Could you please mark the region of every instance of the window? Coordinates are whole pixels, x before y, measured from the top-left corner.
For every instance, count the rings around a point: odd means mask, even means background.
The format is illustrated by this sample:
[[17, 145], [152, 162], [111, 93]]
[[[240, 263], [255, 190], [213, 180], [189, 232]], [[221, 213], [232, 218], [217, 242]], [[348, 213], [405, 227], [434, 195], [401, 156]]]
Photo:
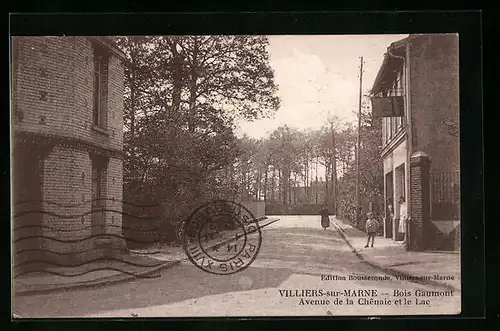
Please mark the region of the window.
[[[403, 115], [396, 117], [384, 117], [383, 122], [383, 145], [388, 144], [403, 128], [406, 123], [405, 114], [406, 111], [404, 109]], [[381, 92], [381, 97], [399, 97], [405, 95], [404, 86], [404, 74], [401, 69], [397, 74], [394, 80], [386, 89]]]
[[[400, 96], [401, 94], [399, 88], [399, 73], [398, 76], [394, 82], [393, 83], [392, 87], [392, 91], [391, 95], [396, 96]], [[393, 117], [392, 119], [391, 117], [392, 129], [393, 134], [395, 134], [399, 129], [399, 117]]]
[[384, 134], [385, 142], [388, 143], [389, 137], [389, 136], [388, 119], [386, 118], [383, 119], [384, 123], [384, 127], [385, 129]]
[[387, 141], [387, 137], [386, 136], [387, 132], [386, 127], [386, 120], [384, 117], [382, 120], [382, 145], [386, 145]]
[[93, 155], [92, 160], [92, 184], [91, 188], [92, 200], [92, 212], [91, 216], [92, 232], [94, 234], [104, 233], [105, 217], [105, 213], [103, 210], [105, 206], [105, 201], [104, 199], [106, 195], [105, 192], [106, 189], [105, 184], [107, 163], [105, 159]]
[[[406, 75], [402, 72], [401, 71], [400, 78], [400, 88], [402, 92], [402, 95], [406, 94], [405, 93], [405, 83], [404, 85]], [[406, 104], [405, 106], [405, 110], [403, 115], [401, 119], [401, 125], [403, 128], [406, 124], [406, 113], [407, 115]]]
[[107, 124], [107, 97], [108, 75], [109, 53], [102, 47], [98, 45], [94, 45], [94, 69], [93, 88], [94, 86], [93, 95], [93, 125], [105, 129]]
[[[405, 170], [405, 165], [404, 163], [395, 168], [395, 178], [396, 182], [395, 185], [396, 193], [396, 197], [399, 201], [400, 196], [406, 199], [406, 191]], [[398, 212], [399, 214], [399, 209]]]
[[392, 138], [394, 130], [394, 117], [390, 117], [389, 120], [389, 138]]
[[[405, 94], [404, 83], [404, 79], [403, 70], [401, 70], [398, 75], [397, 84], [397, 91], [399, 96], [404, 96]], [[397, 118], [398, 123], [397, 128], [398, 126], [398, 130], [404, 126], [405, 111], [404, 113], [403, 111], [403, 116]]]
[[[404, 96], [403, 73], [401, 70], [398, 74], [389, 91], [389, 96]], [[390, 122], [389, 126], [390, 126], [389, 130], [390, 132], [389, 136], [391, 137], [395, 136], [403, 127], [404, 119], [404, 113], [403, 116], [397, 117], [391, 117], [389, 121]]]
[[401, 189], [401, 196], [403, 196], [406, 200], [406, 185], [405, 166], [404, 164], [400, 166], [401, 170], [400, 171]]

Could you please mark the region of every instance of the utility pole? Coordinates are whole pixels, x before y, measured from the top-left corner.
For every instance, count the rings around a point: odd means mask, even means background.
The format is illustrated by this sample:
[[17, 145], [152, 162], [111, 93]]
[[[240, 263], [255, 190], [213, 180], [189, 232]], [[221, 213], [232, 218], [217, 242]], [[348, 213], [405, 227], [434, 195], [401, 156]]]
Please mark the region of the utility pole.
[[360, 177], [360, 165], [359, 167], [360, 161], [360, 139], [361, 123], [361, 119], [362, 87], [363, 63], [363, 57], [361, 57], [360, 74], [359, 98], [358, 119], [357, 147], [356, 148], [356, 226], [360, 225], [359, 224], [360, 216], [360, 189], [359, 185]]

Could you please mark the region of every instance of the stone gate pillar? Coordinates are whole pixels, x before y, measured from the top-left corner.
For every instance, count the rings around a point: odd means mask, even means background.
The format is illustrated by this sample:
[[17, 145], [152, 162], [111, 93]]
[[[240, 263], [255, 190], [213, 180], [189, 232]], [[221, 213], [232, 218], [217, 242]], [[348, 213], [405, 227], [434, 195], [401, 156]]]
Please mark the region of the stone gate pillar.
[[430, 158], [425, 152], [417, 151], [411, 155], [410, 162], [410, 202], [406, 202], [410, 204], [410, 218], [407, 224], [407, 244], [406, 249], [412, 251], [423, 251], [427, 246], [425, 234], [430, 222]]

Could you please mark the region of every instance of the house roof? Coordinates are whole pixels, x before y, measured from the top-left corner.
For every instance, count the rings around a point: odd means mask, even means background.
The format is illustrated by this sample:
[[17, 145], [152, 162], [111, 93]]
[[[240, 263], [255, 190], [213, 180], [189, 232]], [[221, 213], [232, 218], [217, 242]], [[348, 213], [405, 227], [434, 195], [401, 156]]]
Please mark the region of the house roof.
[[[410, 40], [411, 36], [392, 43], [387, 47], [387, 51], [384, 55], [383, 62], [378, 72], [376, 77], [372, 88], [370, 92], [372, 94], [378, 93], [393, 83], [397, 76], [397, 73], [403, 64], [402, 59], [397, 57], [401, 57], [406, 58], [405, 47]], [[393, 55], [398, 56], [396, 57], [392, 56]]]
[[111, 37], [107, 36], [96, 36], [92, 37], [88, 37], [92, 40], [98, 42], [102, 45], [109, 49], [113, 54], [122, 60], [122, 61], [126, 59], [125, 55], [122, 51], [116, 44], [115, 40]]
[[372, 95], [380, 92], [391, 85], [397, 77], [398, 70], [400, 70], [403, 63], [402, 59], [397, 57], [403, 57], [406, 61], [406, 45], [410, 44], [413, 40], [428, 38], [434, 35], [424, 34], [411, 34], [407, 37], [392, 43], [387, 47], [387, 51], [384, 55], [383, 63], [382, 64], [377, 75], [372, 88], [370, 92]]

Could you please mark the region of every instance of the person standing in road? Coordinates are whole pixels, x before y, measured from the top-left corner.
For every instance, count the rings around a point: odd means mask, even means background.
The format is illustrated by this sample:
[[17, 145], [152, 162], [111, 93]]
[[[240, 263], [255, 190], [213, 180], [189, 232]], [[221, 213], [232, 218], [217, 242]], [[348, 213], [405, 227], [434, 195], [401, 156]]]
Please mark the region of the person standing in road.
[[371, 238], [371, 247], [373, 247], [374, 243], [374, 238], [375, 238], [378, 227], [378, 223], [373, 216], [373, 213], [369, 212], [367, 215], [366, 227], [366, 231], [368, 235], [367, 243], [365, 247], [366, 248], [370, 247], [369, 246], [370, 240]]
[[329, 215], [328, 210], [326, 205], [324, 205], [321, 210], [320, 212], [321, 216], [321, 226], [326, 230], [330, 225]]
[[405, 199], [402, 195], [399, 200], [400, 208], [399, 206], [399, 211], [400, 219], [398, 232], [403, 234], [403, 244], [407, 243], [406, 242], [406, 233], [407, 213], [407, 207]]

